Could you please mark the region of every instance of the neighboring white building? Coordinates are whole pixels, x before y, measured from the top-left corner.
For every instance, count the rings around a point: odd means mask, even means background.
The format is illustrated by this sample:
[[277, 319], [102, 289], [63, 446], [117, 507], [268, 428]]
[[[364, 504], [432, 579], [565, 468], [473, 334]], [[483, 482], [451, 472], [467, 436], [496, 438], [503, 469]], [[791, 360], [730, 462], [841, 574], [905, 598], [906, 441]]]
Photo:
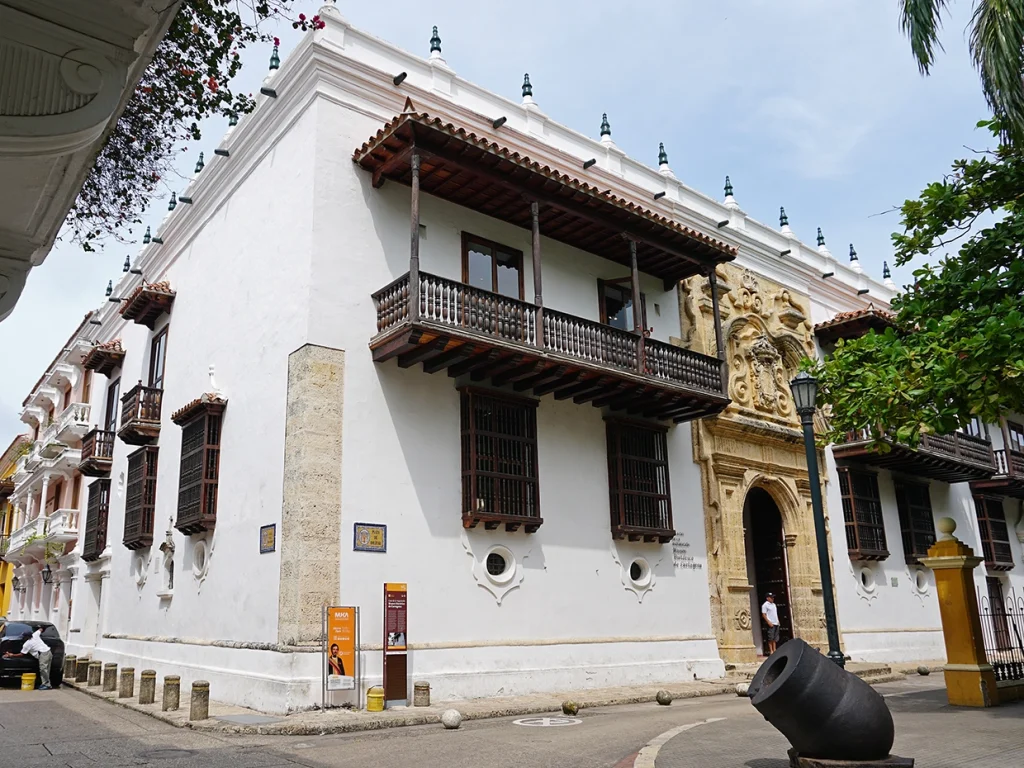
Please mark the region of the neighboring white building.
[[[682, 347], [678, 280], [713, 280], [715, 264], [731, 261], [811, 297], [813, 322], [888, 301], [890, 289], [797, 239], [746, 217], [730, 194], [723, 203], [698, 194], [674, 178], [665, 157], [657, 170], [624, 156], [606, 132], [596, 141], [552, 121], [525, 90], [518, 104], [460, 79], [436, 51], [425, 61], [353, 28], [329, 5], [324, 29], [311, 33], [265, 85], [261, 105], [228, 134], [102, 306], [86, 320], [27, 401], [24, 419], [43, 428], [14, 481], [19, 524], [12, 537], [31, 538], [31, 524], [55, 531], [48, 495], [58, 475], [81, 522], [52, 568], [61, 591], [42, 585], [45, 551], [25, 546], [12, 555], [26, 586], [8, 615], [58, 619], [70, 652], [211, 682], [214, 698], [274, 712], [308, 708], [321, 701], [321, 605], [360, 606], [361, 688], [381, 683], [384, 582], [408, 583], [409, 679], [430, 681], [436, 700], [711, 677], [725, 673], [711, 613], [701, 469], [694, 459], [692, 420], [715, 414], [728, 404], [722, 361]], [[934, 589], [901, 564], [897, 516], [886, 474], [882, 502], [892, 558], [870, 568], [877, 586], [860, 589], [859, 562], [847, 573], [842, 526], [832, 526], [840, 620], [854, 658], [942, 656]], [[56, 377], [71, 384], [73, 439], [65, 442], [35, 409], [57, 397]], [[933, 482], [933, 513], [955, 512], [964, 533], [970, 529], [969, 491]], [[354, 524], [387, 525], [387, 553], [354, 551]], [[830, 457], [827, 502], [835, 521], [842, 506]], [[275, 551], [261, 554], [261, 527], [276, 525]], [[332, 704], [358, 700], [354, 693], [335, 693]]]

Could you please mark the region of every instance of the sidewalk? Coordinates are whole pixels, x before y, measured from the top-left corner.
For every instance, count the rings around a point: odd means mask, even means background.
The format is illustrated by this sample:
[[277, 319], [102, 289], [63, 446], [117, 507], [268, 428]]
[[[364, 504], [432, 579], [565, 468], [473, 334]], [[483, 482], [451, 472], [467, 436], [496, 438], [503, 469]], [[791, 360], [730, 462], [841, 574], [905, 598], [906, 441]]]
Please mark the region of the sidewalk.
[[[603, 688], [579, 691], [441, 702], [428, 707], [395, 707], [382, 712], [367, 712], [363, 710], [331, 709], [326, 712], [312, 711], [275, 716], [210, 700], [210, 720], [188, 722], [189, 691], [181, 690], [181, 708], [175, 712], [162, 712], [161, 686], [157, 685], [157, 701], [150, 705], [139, 705], [137, 698], [117, 699], [115, 693], [104, 693], [98, 688], [68, 681], [64, 684], [114, 704], [142, 712], [176, 726], [223, 733], [271, 735], [317, 735], [374, 730], [403, 726], [439, 723], [443, 712], [448, 709], [456, 709], [468, 720], [559, 712], [563, 701], [572, 698], [582, 709], [654, 701], [658, 690], [668, 690], [675, 700], [734, 693], [736, 684], [749, 680], [758, 665], [740, 665], [730, 671], [725, 679], [643, 686]], [[883, 664], [851, 664], [846, 667], [872, 684], [903, 679], [905, 672]], [[895, 665], [912, 672], [917, 664]]]

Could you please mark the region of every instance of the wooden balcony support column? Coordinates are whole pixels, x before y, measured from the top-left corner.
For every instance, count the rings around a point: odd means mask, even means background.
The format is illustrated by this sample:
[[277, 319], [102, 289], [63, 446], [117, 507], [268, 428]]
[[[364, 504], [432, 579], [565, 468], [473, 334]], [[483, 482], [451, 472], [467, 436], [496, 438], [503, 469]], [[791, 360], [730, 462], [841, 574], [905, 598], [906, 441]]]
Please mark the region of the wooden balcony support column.
[[541, 259], [540, 229], [539, 220], [539, 202], [533, 198], [530, 202], [532, 237], [532, 264], [535, 295], [534, 302], [537, 308], [536, 313], [536, 332], [537, 346], [543, 349], [544, 343], [543, 335], [544, 331]]
[[645, 361], [644, 350], [645, 345], [644, 330], [642, 320], [642, 312], [641, 295], [639, 283], [639, 274], [637, 258], [637, 241], [633, 238], [628, 238], [630, 257], [632, 300], [632, 308], [634, 331], [637, 335], [637, 368], [640, 373], [645, 372]]
[[728, 393], [728, 366], [726, 358], [725, 343], [721, 320], [716, 272], [713, 266], [707, 275], [711, 292], [714, 325], [716, 340], [716, 355], [722, 363], [721, 369], [723, 392]]
[[409, 317], [412, 322], [416, 322], [419, 316], [420, 304], [419, 250], [420, 244], [420, 177], [421, 157], [414, 147], [410, 159], [411, 187], [411, 213], [409, 287]]

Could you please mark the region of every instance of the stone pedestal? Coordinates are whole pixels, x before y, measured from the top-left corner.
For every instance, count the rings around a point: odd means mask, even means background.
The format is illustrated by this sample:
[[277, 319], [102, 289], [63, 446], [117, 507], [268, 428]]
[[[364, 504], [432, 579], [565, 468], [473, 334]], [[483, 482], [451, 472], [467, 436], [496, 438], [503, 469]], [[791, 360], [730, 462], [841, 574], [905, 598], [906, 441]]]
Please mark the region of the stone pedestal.
[[914, 758], [904, 758], [892, 755], [883, 760], [873, 761], [849, 761], [820, 759], [801, 756], [793, 749], [789, 750], [790, 768], [914, 768]]
[[102, 662], [96, 661], [89, 662], [87, 670], [87, 685], [90, 687], [99, 686], [101, 682], [102, 668], [103, 667]]
[[197, 681], [192, 684], [191, 693], [189, 720], [192, 721], [204, 720], [209, 718], [209, 701], [210, 697], [209, 688], [209, 682], [205, 681]]
[[426, 707], [430, 706], [430, 684], [427, 682], [415, 682], [414, 687], [413, 706], [420, 707]]
[[953, 536], [957, 524], [950, 518], [941, 518], [938, 522], [939, 538], [920, 562], [934, 571], [947, 658], [944, 670], [948, 701], [951, 705], [978, 707], [996, 706], [999, 702], [995, 676], [985, 654], [973, 572], [982, 559], [975, 556], [971, 548]]
[[180, 697], [180, 677], [176, 675], [167, 675], [164, 679], [162, 706], [162, 711], [177, 711], [179, 707]]
[[102, 690], [105, 692], [114, 692], [117, 688], [117, 663], [108, 663], [103, 665], [102, 678]]
[[134, 667], [122, 668], [120, 675], [120, 680], [118, 692], [118, 698], [132, 698], [134, 695]]
[[91, 659], [87, 656], [76, 658], [76, 669], [74, 677], [75, 681], [79, 683], [86, 683], [88, 676], [88, 670]]
[[140, 675], [139, 696], [139, 704], [153, 704], [155, 700], [156, 679], [157, 675], [155, 670], [143, 670]]
[[69, 655], [65, 657], [63, 672], [63, 677], [68, 680], [73, 680], [76, 678], [77, 670], [77, 655]]

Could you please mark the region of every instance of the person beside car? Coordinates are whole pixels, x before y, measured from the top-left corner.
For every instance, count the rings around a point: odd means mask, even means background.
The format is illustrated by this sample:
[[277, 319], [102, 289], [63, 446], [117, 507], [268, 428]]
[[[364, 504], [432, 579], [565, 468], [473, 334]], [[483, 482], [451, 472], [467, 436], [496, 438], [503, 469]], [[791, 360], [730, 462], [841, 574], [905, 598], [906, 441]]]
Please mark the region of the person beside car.
[[39, 661], [40, 690], [50, 690], [50, 671], [52, 660], [52, 653], [49, 647], [41, 638], [41, 628], [37, 628], [33, 633], [26, 633], [21, 653], [4, 653], [5, 657], [33, 656]]

